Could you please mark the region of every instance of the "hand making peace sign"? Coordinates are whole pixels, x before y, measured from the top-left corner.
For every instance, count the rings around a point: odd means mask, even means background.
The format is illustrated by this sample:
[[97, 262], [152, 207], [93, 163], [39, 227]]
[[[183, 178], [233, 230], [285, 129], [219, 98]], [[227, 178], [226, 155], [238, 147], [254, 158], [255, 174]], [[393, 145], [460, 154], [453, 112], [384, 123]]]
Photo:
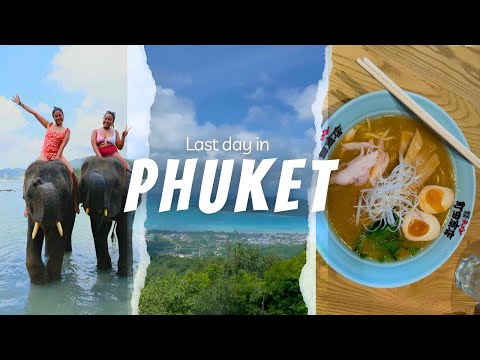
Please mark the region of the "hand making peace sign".
[[122, 132], [122, 137], [126, 137], [128, 135], [129, 131], [131, 128], [131, 127], [129, 128], [128, 129], [126, 124], [125, 130]]

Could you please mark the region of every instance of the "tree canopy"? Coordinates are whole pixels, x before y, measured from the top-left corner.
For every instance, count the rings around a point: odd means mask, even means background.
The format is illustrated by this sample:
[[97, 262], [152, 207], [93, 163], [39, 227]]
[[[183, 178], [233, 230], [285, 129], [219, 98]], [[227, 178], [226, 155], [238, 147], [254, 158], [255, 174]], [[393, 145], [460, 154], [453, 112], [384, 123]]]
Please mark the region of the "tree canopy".
[[274, 255], [263, 255], [258, 247], [239, 243], [228, 243], [226, 256], [203, 258], [182, 258], [174, 256], [160, 255], [153, 258], [148, 270], [144, 288], [141, 293], [139, 308], [139, 314], [208, 314], [229, 315], [286, 314], [297, 315], [308, 314], [299, 286], [299, 278], [306, 259], [305, 251], [294, 257], [284, 260]]

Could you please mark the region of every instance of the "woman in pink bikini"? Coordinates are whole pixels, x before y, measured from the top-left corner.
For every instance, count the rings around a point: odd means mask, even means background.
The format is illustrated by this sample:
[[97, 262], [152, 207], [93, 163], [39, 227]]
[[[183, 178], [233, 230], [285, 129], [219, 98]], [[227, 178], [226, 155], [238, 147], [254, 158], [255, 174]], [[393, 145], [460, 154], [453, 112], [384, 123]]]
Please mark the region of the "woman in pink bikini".
[[91, 137], [91, 143], [95, 154], [99, 157], [107, 157], [112, 156], [120, 160], [127, 171], [131, 171], [130, 167], [126, 160], [121, 156], [118, 150], [122, 150], [124, 146], [126, 136], [128, 135], [128, 130], [126, 126], [125, 129], [122, 133], [122, 137], [120, 137], [118, 131], [114, 129], [115, 113], [111, 111], [107, 111], [103, 118], [103, 127], [98, 129], [93, 130]]
[[[35, 116], [35, 117], [47, 130], [45, 135], [44, 144], [40, 155], [37, 160], [44, 161], [51, 161], [58, 160], [63, 162], [69, 170], [73, 181], [74, 192], [73, 196], [74, 200], [74, 207], [77, 214], [80, 213], [78, 204], [77, 183], [77, 179], [73, 169], [67, 159], [63, 155], [62, 153], [70, 138], [70, 130], [63, 127], [64, 116], [62, 108], [54, 107], [52, 115], [54, 122], [47, 121], [44, 117], [34, 110], [21, 102], [19, 95], [17, 94], [12, 100], [28, 112]], [[28, 210], [26, 207], [24, 211], [24, 216], [28, 217]]]

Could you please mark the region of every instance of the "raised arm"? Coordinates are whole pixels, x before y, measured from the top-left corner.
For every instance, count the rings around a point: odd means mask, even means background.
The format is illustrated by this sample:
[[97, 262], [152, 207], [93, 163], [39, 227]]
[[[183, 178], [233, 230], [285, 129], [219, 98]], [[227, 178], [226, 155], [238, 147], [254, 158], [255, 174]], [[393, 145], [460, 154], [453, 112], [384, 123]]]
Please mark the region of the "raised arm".
[[124, 146], [126, 136], [128, 135], [128, 131], [127, 126], [123, 132], [122, 131], [122, 135], [121, 139], [117, 130], [115, 130], [116, 134], [116, 145], [119, 150], [122, 150]]
[[12, 100], [28, 112], [35, 116], [38, 121], [46, 128], [48, 127], [49, 122], [41, 115], [33, 109], [22, 103], [18, 94], [16, 94], [16, 95]]
[[93, 130], [91, 137], [91, 144], [94, 151], [97, 157], [103, 157], [100, 152], [97, 143], [97, 129]]

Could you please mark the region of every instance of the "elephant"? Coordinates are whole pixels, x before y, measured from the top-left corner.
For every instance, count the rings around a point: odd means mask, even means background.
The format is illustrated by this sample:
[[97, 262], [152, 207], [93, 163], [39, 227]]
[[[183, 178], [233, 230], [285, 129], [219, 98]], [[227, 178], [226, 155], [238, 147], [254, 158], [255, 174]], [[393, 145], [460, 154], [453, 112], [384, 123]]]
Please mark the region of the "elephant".
[[[69, 170], [61, 161], [34, 161], [25, 171], [24, 180], [23, 195], [28, 211], [28, 224], [26, 258], [26, 265], [30, 278], [31, 284], [44, 285], [50, 280], [60, 280], [64, 253], [72, 251], [72, 233], [76, 215], [74, 210], [73, 183]], [[45, 245], [46, 267], [43, 262], [41, 256], [44, 239], [45, 237]]]
[[132, 230], [135, 212], [124, 213], [124, 211], [128, 187], [130, 182], [131, 172], [125, 170], [121, 162], [113, 157], [106, 157], [102, 158], [93, 156], [86, 159], [81, 168], [81, 174], [79, 184], [79, 201], [90, 218], [91, 228], [93, 235], [97, 260], [97, 270], [107, 270], [112, 268], [111, 258], [108, 251], [108, 235], [114, 221], [116, 222], [115, 232], [118, 240], [119, 255], [117, 272], [119, 276], [129, 276], [133, 274]]

